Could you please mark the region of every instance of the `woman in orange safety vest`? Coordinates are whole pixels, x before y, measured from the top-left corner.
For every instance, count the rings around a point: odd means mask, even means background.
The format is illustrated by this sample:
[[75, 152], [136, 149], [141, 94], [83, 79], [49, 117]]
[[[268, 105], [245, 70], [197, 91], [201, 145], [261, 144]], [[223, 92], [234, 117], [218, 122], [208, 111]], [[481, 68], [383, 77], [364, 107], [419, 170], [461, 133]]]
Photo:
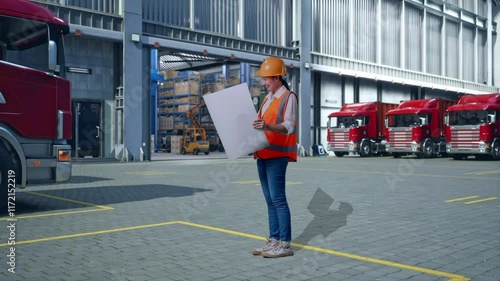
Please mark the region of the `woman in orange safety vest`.
[[291, 237], [291, 219], [289, 207], [287, 202], [285, 189], [286, 173], [288, 162], [297, 162], [296, 116], [298, 99], [296, 94], [291, 91], [283, 77], [287, 72], [284, 61], [276, 57], [269, 57], [263, 61], [260, 70], [255, 73], [263, 78], [263, 84], [269, 92], [265, 98], [258, 112], [258, 119], [253, 122], [253, 128], [264, 131], [270, 145], [254, 153], [257, 164], [258, 172], [262, 188], [268, 209], [269, 230], [270, 234], [267, 242], [264, 247], [252, 250], [252, 254], [270, 258], [289, 256], [294, 255], [290, 245]]

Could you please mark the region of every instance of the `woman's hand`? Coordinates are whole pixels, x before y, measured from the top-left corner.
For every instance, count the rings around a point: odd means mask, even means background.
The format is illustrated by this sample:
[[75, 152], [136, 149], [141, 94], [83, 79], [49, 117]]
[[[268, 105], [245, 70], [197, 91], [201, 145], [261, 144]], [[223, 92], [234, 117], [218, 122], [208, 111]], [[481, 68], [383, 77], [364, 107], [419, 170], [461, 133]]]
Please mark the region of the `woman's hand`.
[[267, 126], [264, 121], [263, 119], [258, 119], [253, 122], [253, 127], [256, 129], [261, 130], [265, 130]]

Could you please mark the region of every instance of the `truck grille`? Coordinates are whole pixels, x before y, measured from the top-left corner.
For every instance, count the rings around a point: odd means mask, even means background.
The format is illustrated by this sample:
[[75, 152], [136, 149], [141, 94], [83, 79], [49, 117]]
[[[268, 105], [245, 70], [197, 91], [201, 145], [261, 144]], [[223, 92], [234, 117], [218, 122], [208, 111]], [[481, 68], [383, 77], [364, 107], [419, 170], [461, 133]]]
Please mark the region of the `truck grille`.
[[331, 147], [334, 148], [341, 148], [346, 149], [348, 148], [349, 140], [349, 132], [347, 131], [345, 132], [334, 132], [330, 133], [330, 139]]
[[411, 130], [406, 131], [397, 131], [391, 130], [390, 132], [389, 130], [390, 142], [390, 147], [396, 149], [403, 149], [401, 148], [407, 149], [411, 149], [412, 138], [412, 134]]
[[466, 128], [456, 129], [458, 128], [450, 128], [451, 134], [451, 148], [460, 149], [466, 149], [477, 148], [480, 141], [479, 136], [480, 138], [479, 128], [470, 128], [464, 129]]

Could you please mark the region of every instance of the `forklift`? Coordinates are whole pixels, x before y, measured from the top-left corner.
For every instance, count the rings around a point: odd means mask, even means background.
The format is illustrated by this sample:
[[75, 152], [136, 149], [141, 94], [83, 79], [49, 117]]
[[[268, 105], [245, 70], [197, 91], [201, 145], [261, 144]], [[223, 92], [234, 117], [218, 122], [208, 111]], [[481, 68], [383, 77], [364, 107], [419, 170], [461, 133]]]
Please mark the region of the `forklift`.
[[201, 107], [205, 106], [205, 102], [203, 102], [190, 109], [186, 110], [186, 118], [190, 120], [193, 127], [185, 128], [184, 133], [183, 140], [181, 148], [181, 154], [192, 153], [194, 156], [202, 152], [206, 155], [208, 155], [210, 151], [209, 149], [210, 147], [209, 143], [206, 138], [206, 133], [204, 128], [202, 128], [195, 116], [196, 111]]

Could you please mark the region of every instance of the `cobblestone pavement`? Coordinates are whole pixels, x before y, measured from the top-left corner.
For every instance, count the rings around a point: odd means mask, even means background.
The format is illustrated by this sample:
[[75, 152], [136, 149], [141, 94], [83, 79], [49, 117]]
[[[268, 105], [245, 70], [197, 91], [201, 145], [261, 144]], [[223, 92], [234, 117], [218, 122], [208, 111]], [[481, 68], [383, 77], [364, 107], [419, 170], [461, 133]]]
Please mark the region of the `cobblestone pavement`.
[[180, 160], [133, 163], [103, 162], [78, 163], [74, 165], [72, 181], [66, 184], [34, 186], [16, 192], [15, 221], [5, 215], [1, 217], [0, 266], [0, 280], [261, 280], [387, 280], [465, 280], [500, 281], [500, 171], [499, 162], [470, 160], [456, 161], [447, 158], [426, 159], [404, 158], [315, 157], [299, 158], [299, 162], [289, 164], [287, 193], [292, 217], [295, 256], [277, 259], [267, 259], [249, 254], [251, 249], [261, 246], [268, 232], [266, 208], [258, 180], [255, 161], [251, 158], [232, 160], [216, 158], [208, 159], [192, 155], [190, 160]]

